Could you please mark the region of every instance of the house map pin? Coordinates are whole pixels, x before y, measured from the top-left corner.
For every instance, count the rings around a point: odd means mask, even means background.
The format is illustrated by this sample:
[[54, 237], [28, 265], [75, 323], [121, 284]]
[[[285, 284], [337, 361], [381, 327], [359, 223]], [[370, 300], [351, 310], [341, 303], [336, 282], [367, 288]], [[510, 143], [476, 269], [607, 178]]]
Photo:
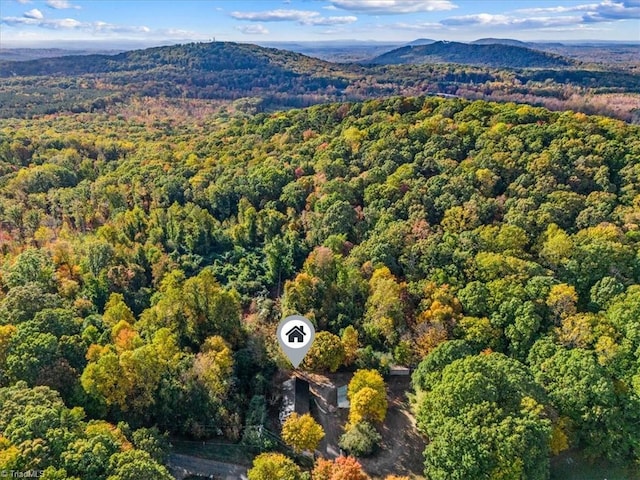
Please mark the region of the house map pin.
[[292, 315], [283, 319], [279, 324], [277, 330], [277, 337], [282, 350], [287, 356], [291, 362], [294, 368], [298, 367], [304, 358], [313, 343], [315, 332], [313, 324], [306, 318], [300, 315]]

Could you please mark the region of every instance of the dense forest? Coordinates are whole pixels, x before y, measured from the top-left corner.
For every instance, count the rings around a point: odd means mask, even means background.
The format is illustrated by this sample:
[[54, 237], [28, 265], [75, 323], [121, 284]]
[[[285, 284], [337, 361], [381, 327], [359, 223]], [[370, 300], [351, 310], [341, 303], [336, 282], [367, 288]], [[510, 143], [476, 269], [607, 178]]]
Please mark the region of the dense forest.
[[[513, 104], [428, 97], [397, 97], [356, 103], [337, 103], [281, 112], [166, 121], [93, 113], [0, 120], [0, 470], [45, 469], [45, 479], [96, 479], [171, 478], [163, 466], [168, 435], [200, 439], [220, 436], [267, 451], [278, 447], [251, 434], [265, 422], [274, 372], [289, 365], [275, 344], [275, 327], [284, 314], [299, 313], [314, 321], [321, 347], [312, 350], [302, 366], [308, 371], [360, 370], [362, 379], [349, 385], [353, 415], [347, 451], [358, 452], [351, 436], [373, 438], [386, 409], [382, 379], [392, 364], [412, 366], [417, 427], [429, 440], [425, 455], [425, 474], [429, 479], [508, 478], [547, 479], [550, 459], [568, 449], [582, 451], [589, 459], [638, 466], [640, 451], [640, 127], [607, 118]], [[257, 458], [250, 479], [273, 478], [259, 472], [289, 472], [281, 478], [303, 479], [299, 466], [283, 454], [265, 453]], [[357, 467], [351, 456], [337, 462], [317, 460], [313, 479], [341, 478], [334, 471]]]
[[640, 124], [640, 76], [630, 61], [612, 65], [587, 63], [536, 50], [508, 45], [473, 45], [445, 43], [406, 47], [414, 64], [405, 64], [405, 58], [395, 50], [383, 56], [387, 65], [369, 65], [334, 63], [283, 50], [226, 42], [177, 45], [126, 52], [116, 55], [91, 55], [44, 58], [22, 62], [0, 61], [0, 118], [15, 117], [28, 118], [63, 112], [117, 112], [133, 99], [146, 98], [162, 99], [235, 101], [248, 98], [252, 99], [243, 109], [249, 112], [268, 112], [285, 108], [298, 108], [331, 101], [359, 101], [387, 96], [449, 95], [463, 98], [521, 102], [557, 110], [571, 109], [589, 114], [602, 114]]

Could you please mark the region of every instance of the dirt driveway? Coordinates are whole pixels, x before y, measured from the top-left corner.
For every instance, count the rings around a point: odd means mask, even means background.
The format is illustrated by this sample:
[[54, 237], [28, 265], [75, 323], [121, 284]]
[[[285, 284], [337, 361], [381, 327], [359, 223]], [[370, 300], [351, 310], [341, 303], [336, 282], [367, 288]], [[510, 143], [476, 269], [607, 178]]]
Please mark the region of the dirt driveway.
[[[415, 428], [415, 422], [406, 394], [410, 386], [410, 377], [395, 376], [386, 379], [389, 407], [386, 419], [380, 430], [383, 438], [383, 442], [379, 451], [371, 457], [359, 459], [365, 470], [374, 478], [383, 478], [389, 474], [405, 475], [415, 479], [423, 479], [423, 453], [426, 443]], [[303, 375], [310, 382], [313, 398], [311, 412], [325, 430], [325, 436], [318, 449], [318, 453], [327, 458], [334, 458], [340, 455], [338, 443], [348, 416], [348, 410], [336, 409], [325, 401], [331, 394], [332, 387], [348, 384], [352, 374], [346, 373], [325, 375]]]

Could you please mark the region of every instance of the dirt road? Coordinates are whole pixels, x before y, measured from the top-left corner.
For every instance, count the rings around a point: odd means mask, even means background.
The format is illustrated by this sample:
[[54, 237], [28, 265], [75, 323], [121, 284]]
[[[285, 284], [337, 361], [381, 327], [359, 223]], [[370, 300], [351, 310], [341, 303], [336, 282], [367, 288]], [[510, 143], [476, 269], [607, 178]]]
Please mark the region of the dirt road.
[[169, 458], [168, 467], [171, 473], [177, 480], [181, 480], [190, 475], [197, 475], [218, 480], [247, 480], [247, 469], [243, 466], [179, 454], [171, 454]]

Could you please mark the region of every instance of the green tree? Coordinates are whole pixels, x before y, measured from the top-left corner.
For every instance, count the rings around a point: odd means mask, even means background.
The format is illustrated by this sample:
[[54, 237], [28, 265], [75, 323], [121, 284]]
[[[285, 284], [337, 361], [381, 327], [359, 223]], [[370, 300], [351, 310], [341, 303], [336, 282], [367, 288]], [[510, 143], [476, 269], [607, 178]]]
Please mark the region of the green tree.
[[605, 456], [612, 460], [620, 460], [634, 457], [637, 453], [638, 432], [631, 426], [638, 418], [638, 399], [617, 391], [616, 383], [598, 362], [594, 352], [578, 348], [568, 349], [554, 344], [548, 339], [541, 339], [532, 347], [529, 357], [531, 368], [537, 382], [544, 386], [553, 404], [561, 415], [571, 419], [573, 426], [573, 436], [569, 439], [571, 444], [585, 448], [587, 453], [593, 457]]
[[10, 455], [14, 445], [15, 460], [22, 469], [44, 469], [57, 463], [59, 456], [82, 431], [84, 412], [81, 408], [67, 409], [58, 393], [48, 387], [41, 386], [30, 389], [25, 382], [20, 381], [10, 387], [0, 389], [0, 439], [5, 438], [4, 442], [8, 442]]
[[313, 342], [303, 362], [303, 368], [313, 371], [327, 371], [334, 372], [344, 363], [345, 357], [345, 349], [339, 337], [327, 331], [321, 331], [316, 334]]
[[13, 263], [5, 267], [3, 278], [5, 284], [10, 288], [27, 285], [29, 283], [35, 283], [42, 287], [44, 290], [49, 291], [53, 288], [55, 279], [54, 272], [54, 265], [50, 257], [49, 258], [43, 250], [32, 248], [28, 248], [14, 259]]
[[63, 466], [67, 472], [73, 475], [80, 476], [88, 476], [92, 478], [105, 478], [109, 467], [109, 458], [121, 450], [122, 446], [113, 435], [103, 431], [103, 433], [92, 435], [87, 438], [79, 438], [69, 445], [66, 451], [62, 453], [61, 458]]
[[147, 452], [140, 450], [128, 450], [114, 455], [110, 458], [109, 467], [110, 474], [106, 480], [136, 480], [142, 478], [152, 478], [160, 480], [169, 480], [173, 479], [172, 475], [167, 471], [166, 467], [156, 462]]
[[161, 434], [156, 426], [151, 428], [141, 428], [133, 432], [132, 440], [135, 447], [148, 453], [152, 459], [162, 465], [167, 461], [169, 449], [169, 443], [167, 434]]
[[398, 282], [387, 267], [383, 267], [374, 272], [369, 282], [370, 288], [370, 294], [367, 300], [365, 319], [363, 327], [368, 336], [372, 341], [390, 346], [394, 346], [397, 342], [405, 324], [404, 319], [402, 298], [403, 286]]
[[0, 321], [4, 324], [8, 323], [17, 324], [31, 319], [40, 311], [49, 308], [56, 308], [61, 305], [62, 299], [56, 294], [47, 293], [39, 283], [30, 282], [24, 285], [14, 287], [9, 290], [4, 298], [0, 299]]
[[280, 236], [275, 236], [269, 243], [265, 245], [264, 250], [266, 258], [267, 270], [267, 277], [270, 282], [277, 286], [277, 295], [279, 298], [283, 280], [287, 279], [294, 272], [293, 257], [293, 252], [291, 246], [284, 241]]
[[124, 301], [124, 295], [117, 293], [111, 294], [107, 303], [105, 306], [105, 310], [103, 316], [103, 321], [107, 326], [112, 327], [122, 321], [132, 325], [135, 323], [135, 318], [132, 312]]
[[371, 455], [379, 445], [382, 439], [381, 435], [377, 432], [374, 426], [370, 423], [366, 421], [361, 421], [352, 426], [340, 437], [339, 446], [350, 454], [359, 457], [365, 457]]
[[243, 335], [240, 320], [240, 299], [237, 291], [223, 289], [217, 281], [211, 269], [204, 269], [196, 276], [185, 280], [184, 273], [180, 271], [172, 272], [164, 278], [154, 304], [141, 315], [140, 328], [152, 334], [160, 328], [168, 328], [180, 336], [181, 343], [194, 347], [202, 344], [207, 337], [217, 335], [221, 336], [233, 346], [238, 344]]
[[426, 391], [419, 390], [419, 399], [417, 420], [419, 430], [432, 439], [425, 451], [425, 475], [434, 479], [457, 478], [528, 478], [543, 479], [548, 477], [549, 463], [548, 459], [551, 424], [544, 411], [544, 395], [524, 366], [517, 361], [500, 354], [491, 353], [477, 356], [466, 356], [447, 365], [443, 365], [441, 377], [435, 378]]

